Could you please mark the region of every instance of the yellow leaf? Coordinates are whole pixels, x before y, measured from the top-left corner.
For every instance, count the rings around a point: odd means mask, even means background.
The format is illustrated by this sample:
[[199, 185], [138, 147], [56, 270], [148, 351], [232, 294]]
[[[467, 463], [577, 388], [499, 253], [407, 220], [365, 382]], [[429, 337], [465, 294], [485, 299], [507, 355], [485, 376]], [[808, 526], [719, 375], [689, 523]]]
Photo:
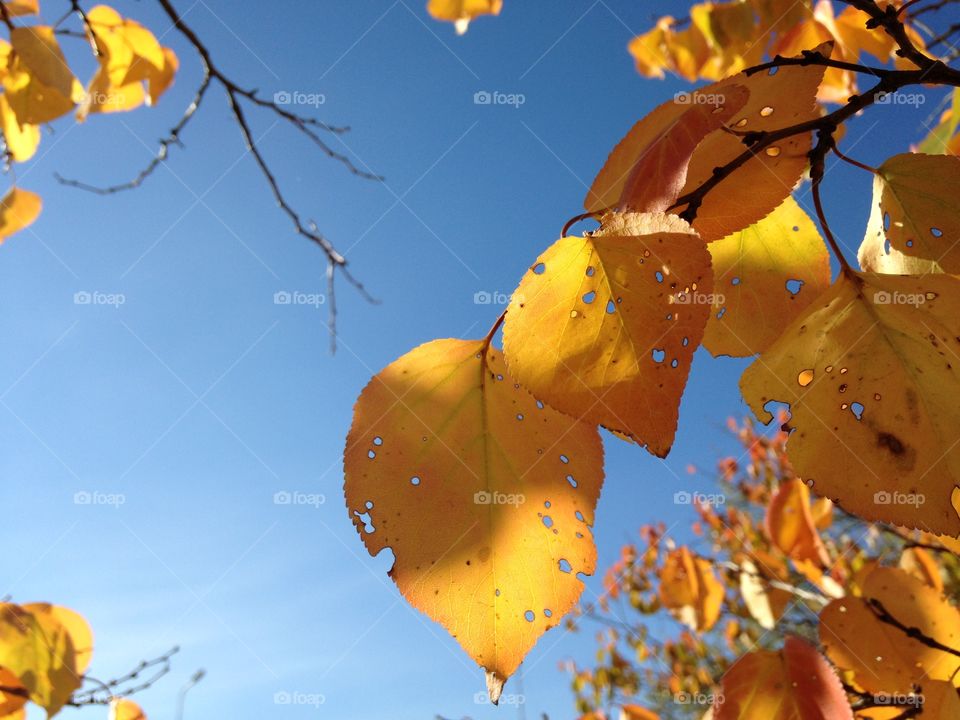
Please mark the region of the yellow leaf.
[[173, 83], [175, 75], [179, 68], [179, 61], [173, 50], [167, 47], [163, 48], [164, 64], [161, 71], [151, 74], [148, 79], [148, 83], [149, 93], [147, 99], [147, 104], [153, 107], [157, 103], [160, 97]]
[[714, 720], [852, 720], [853, 716], [845, 693], [838, 678], [821, 654], [803, 640], [789, 635], [782, 650], [777, 652], [762, 650], [752, 652], [738, 658], [723, 676], [722, 690], [714, 707]]
[[659, 597], [662, 603], [678, 621], [686, 625], [692, 630], [705, 632], [712, 628], [718, 619], [724, 596], [724, 590], [707, 560], [692, 555], [688, 548], [680, 547], [667, 555], [660, 573]]
[[841, 275], [832, 288], [785, 330], [782, 336], [747, 369], [740, 382], [742, 393], [756, 415], [767, 423], [774, 419], [766, 404], [776, 400], [790, 404], [788, 455], [798, 475], [813, 483], [815, 491], [868, 520], [879, 520], [954, 536], [960, 534], [958, 479], [960, 475], [960, 447], [956, 442], [956, 428], [960, 426], [960, 356], [960, 280], [943, 274], [920, 277], [853, 273]]
[[42, 202], [39, 196], [32, 192], [12, 187], [0, 201], [0, 245], [13, 234], [31, 225], [39, 215], [42, 207]]
[[620, 720], [659, 720], [659, 715], [651, 710], [632, 704], [626, 704], [621, 707], [621, 713]]
[[475, 18], [481, 15], [499, 15], [502, 8], [502, 0], [428, 0], [427, 9], [429, 14], [437, 20], [453, 22], [458, 34], [464, 34], [467, 30], [470, 22]]
[[85, 619], [78, 613], [68, 608], [47, 603], [29, 603], [21, 606], [36, 617], [46, 617], [55, 623], [59, 623], [70, 636], [74, 650], [76, 672], [81, 675], [86, 671], [92, 658], [93, 650], [93, 636], [91, 628]]
[[563, 237], [546, 250], [523, 278], [509, 305], [504, 336], [505, 354], [512, 373], [535, 397], [572, 416], [625, 434], [662, 458], [668, 453], [676, 430], [679, 401], [707, 318], [712, 279], [707, 248], [687, 223], [672, 215], [631, 213], [605, 216], [601, 229], [584, 237]]
[[19, 713], [29, 698], [29, 692], [16, 674], [6, 667], [0, 666], [0, 717], [5, 720], [15, 713]]
[[814, 524], [814, 520], [811, 511], [809, 490], [801, 480], [794, 478], [783, 482], [774, 494], [767, 508], [765, 518], [765, 529], [772, 543], [793, 560], [808, 560], [823, 566], [829, 565], [829, 557]]
[[877, 177], [882, 185], [879, 201], [887, 239], [893, 248], [907, 255], [934, 261], [947, 272], [960, 273], [960, 216], [956, 200], [960, 195], [960, 158], [949, 155], [930, 155], [907, 153], [888, 158], [878, 169]]
[[899, 567], [938, 591], [942, 593], [944, 588], [939, 566], [930, 553], [922, 547], [906, 547], [901, 554], [899, 562]]
[[907, 255], [894, 248], [887, 239], [884, 227], [884, 212], [881, 208], [881, 200], [885, 187], [883, 179], [879, 176], [874, 176], [871, 210], [864, 238], [858, 250], [857, 259], [863, 271], [899, 275], [922, 275], [942, 272], [942, 268], [934, 261]]
[[21, 126], [29, 124], [37, 125], [49, 122], [68, 113], [84, 93], [68, 67], [51, 28], [45, 26], [17, 27], [11, 33], [12, 45], [2, 44], [2, 54], [7, 57], [6, 70], [2, 80], [8, 103]]
[[[929, 154], [946, 154], [951, 152], [951, 140], [957, 142], [960, 137], [955, 135], [960, 124], [960, 88], [952, 90], [950, 107], [943, 113], [940, 122], [918, 146], [919, 152]], [[953, 154], [957, 154], [954, 150]]]
[[110, 710], [108, 720], [147, 720], [147, 717], [137, 703], [131, 700], [123, 698], [113, 698], [110, 703]]
[[760, 574], [755, 564], [750, 559], [743, 559], [740, 563], [741, 568], [739, 588], [741, 596], [748, 611], [761, 627], [768, 630], [773, 629], [777, 622], [792, 600], [792, 594], [780, 588], [770, 586]]
[[35, 15], [39, 14], [39, 0], [6, 0], [2, 3], [7, 7], [7, 12], [10, 17], [15, 17], [29, 15]]
[[57, 713], [81, 684], [80, 676], [77, 671], [75, 653], [70, 634], [62, 624], [54, 618], [45, 614], [36, 615], [21, 607], [10, 603], [2, 603], [0, 607], [0, 664], [18, 676], [29, 692], [32, 701], [46, 710], [49, 718]]
[[0, 94], [0, 123], [2, 127], [5, 144], [14, 161], [23, 162], [29, 159], [34, 155], [40, 140], [40, 129], [36, 125], [26, 124], [21, 125], [8, 103], [6, 94]]
[[42, 84], [65, 98], [75, 101], [82, 97], [82, 90], [67, 63], [52, 28], [48, 26], [19, 26], [10, 31], [10, 42], [14, 53], [27, 70]]
[[867, 14], [852, 6], [847, 6], [835, 19], [834, 34], [843, 50], [844, 55], [856, 61], [861, 52], [867, 52], [879, 60], [884, 61], [892, 55], [895, 47], [895, 41], [881, 28], [867, 29], [866, 24], [870, 19]]
[[[584, 207], [591, 212], [600, 212], [616, 207], [632, 169], [650, 143], [677, 122], [691, 104], [723, 105], [729, 89], [736, 85], [746, 87], [750, 94], [745, 106], [734, 114], [728, 125], [739, 131], [771, 131], [819, 117], [815, 96], [823, 74], [823, 67], [782, 67], [774, 76], [762, 72], [747, 76], [742, 73], [661, 105], [636, 124], [614, 149], [588, 192]], [[783, 202], [806, 170], [811, 136], [802, 134], [775, 144], [747, 161], [708, 193], [698, 210], [693, 226], [706, 241], [718, 240], [762, 219]], [[691, 192], [713, 176], [714, 169], [738, 157], [745, 149], [741, 139], [721, 128], [707, 135], [692, 156], [683, 193]], [[819, 51], [829, 54], [829, 46], [824, 46]]]
[[763, 220], [709, 245], [714, 271], [715, 300], [706, 329], [703, 344], [713, 355], [746, 356], [765, 350], [780, 334], [786, 325], [805, 310], [830, 284], [829, 252], [814, 223], [792, 197], [788, 196], [784, 202]]
[[847, 597], [832, 601], [820, 614], [820, 640], [831, 660], [839, 667], [854, 672], [857, 684], [870, 692], [906, 693], [910, 691], [912, 685], [923, 685], [931, 680], [952, 681], [960, 668], [960, 658], [915, 639], [894, 624], [881, 620], [869, 603], [878, 601], [880, 608], [905, 627], [913, 628], [924, 636], [951, 648], [960, 648], [960, 613], [936, 590], [904, 571], [896, 568], [879, 567], [869, 574], [864, 581], [861, 598]]
[[583, 588], [578, 573], [592, 574], [597, 559], [590, 528], [602, 481], [602, 445], [597, 431], [536, 401], [511, 378], [499, 352], [480, 341], [445, 340], [429, 342], [397, 360], [373, 378], [358, 398], [344, 456], [346, 506], [371, 555], [390, 547], [396, 559], [390, 575], [408, 601], [447, 629], [475, 661], [486, 669], [491, 697], [496, 700], [505, 681], [544, 632], [557, 624], [575, 603]]

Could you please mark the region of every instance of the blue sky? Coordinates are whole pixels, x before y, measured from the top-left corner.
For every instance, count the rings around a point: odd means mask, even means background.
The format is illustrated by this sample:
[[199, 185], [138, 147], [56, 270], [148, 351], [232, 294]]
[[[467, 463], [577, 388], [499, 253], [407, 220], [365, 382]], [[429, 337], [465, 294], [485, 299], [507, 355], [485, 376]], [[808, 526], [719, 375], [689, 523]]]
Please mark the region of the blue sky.
[[[92, 673], [109, 678], [179, 643], [172, 674], [140, 697], [152, 719], [172, 718], [176, 691], [197, 667], [209, 675], [191, 694], [187, 717], [250, 718], [515, 717], [525, 709], [477, 705], [483, 675], [441, 628], [408, 607], [387, 577], [390, 554], [369, 558], [343, 507], [341, 455], [355, 397], [373, 373], [421, 342], [440, 337], [482, 337], [502, 308], [475, 303], [475, 293], [511, 293], [523, 271], [580, 208], [585, 189], [612, 147], [634, 121], [687, 85], [677, 80], [647, 81], [634, 72], [625, 44], [660, 14], [685, 15], [683, 3], [614, 1], [536, 3], [508, 0], [500, 18], [477, 21], [464, 38], [426, 16], [422, 0], [237, 3], [224, 0], [175, 0], [225, 71], [247, 87], [324, 96], [317, 117], [354, 128], [336, 147], [388, 178], [382, 185], [352, 177], [271, 116], [250, 110], [251, 123], [290, 200], [349, 256], [352, 270], [383, 303], [372, 307], [340, 283], [340, 351], [329, 355], [325, 307], [275, 305], [275, 292], [324, 293], [323, 258], [278, 214], [216, 87], [167, 163], [136, 192], [105, 198], [59, 187], [53, 172], [105, 184], [132, 178], [189, 101], [199, 77], [199, 64], [153, 3], [118, 2], [115, 7], [154, 29], [182, 58], [177, 83], [155, 110], [55, 124], [35, 160], [17, 169], [20, 185], [43, 195], [46, 210], [34, 227], [0, 246], [0, 444], [0, 499], [5, 507], [0, 591], [19, 601], [46, 600], [76, 608], [90, 620], [98, 638]], [[709, 489], [709, 482], [686, 475], [687, 463], [707, 468], [732, 447], [722, 428], [726, 417], [748, 413], [735, 388], [746, 361], [714, 361], [700, 351], [684, 398], [677, 442], [666, 462], [607, 437], [606, 483], [594, 530], [604, 568], [641, 523], [660, 520], [685, 526], [689, 509], [672, 504], [675, 490]], [[526, 717], [571, 715], [571, 694], [559, 661], [592, 661], [593, 637], [554, 629], [540, 641], [506, 691], [526, 695]], [[845, 144], [857, 158], [874, 164], [922, 136], [938, 97], [919, 107], [883, 107], [851, 125]], [[868, 216], [869, 176], [845, 166], [829, 169], [827, 202], [839, 240], [854, 251]], [[475, 92], [522, 93], [521, 107], [474, 104]], [[273, 495], [286, 490], [323, 496], [316, 505], [276, 505]], [[123, 305], [76, 304], [73, 296], [80, 292], [122, 295]], [[277, 692], [323, 696], [323, 705], [275, 705]], [[52, 19], [62, 12], [56, 0], [44, 0]], [[585, 599], [600, 591], [599, 579], [590, 579]], [[95, 503], [75, 503], [76, 493], [89, 493]]]

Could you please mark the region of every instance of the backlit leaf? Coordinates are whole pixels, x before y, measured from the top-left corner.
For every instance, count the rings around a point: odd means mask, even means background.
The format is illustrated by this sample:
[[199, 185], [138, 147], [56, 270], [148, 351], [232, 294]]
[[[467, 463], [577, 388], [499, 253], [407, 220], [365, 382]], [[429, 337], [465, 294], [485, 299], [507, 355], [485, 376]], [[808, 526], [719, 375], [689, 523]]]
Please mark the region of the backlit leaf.
[[788, 196], [784, 202], [763, 220], [709, 245], [714, 271], [714, 302], [702, 344], [714, 355], [744, 356], [762, 352], [778, 337], [786, 325], [805, 310], [830, 284], [829, 252], [814, 223], [792, 197]]
[[902, 275], [922, 275], [933, 272], [942, 272], [942, 268], [934, 261], [905, 254], [894, 248], [887, 239], [884, 229], [884, 212], [881, 208], [881, 199], [884, 189], [884, 183], [881, 177], [874, 176], [871, 210], [864, 238], [858, 250], [857, 258], [862, 270], [875, 273]]
[[7, 70], [2, 80], [8, 103], [21, 125], [47, 123], [70, 112], [84, 92], [67, 65], [52, 28], [45, 26], [16, 27], [11, 33], [11, 45], [0, 40], [1, 53], [8, 57]]
[[780, 651], [757, 650], [738, 658], [723, 676], [722, 689], [714, 706], [713, 720], [852, 720], [853, 715], [839, 679], [819, 652], [803, 640], [789, 635]]
[[39, 196], [32, 192], [13, 187], [7, 193], [0, 201], [0, 245], [13, 234], [31, 225], [39, 215], [42, 207], [42, 202]]
[[829, 565], [829, 558], [815, 525], [811, 510], [809, 489], [801, 480], [794, 478], [784, 481], [774, 494], [767, 508], [765, 519], [765, 529], [772, 543], [793, 560], [808, 560], [823, 566]]
[[481, 342], [448, 339], [425, 344], [397, 360], [372, 379], [357, 402], [345, 452], [345, 497], [353, 520], [371, 555], [390, 547], [397, 559], [389, 574], [410, 603], [443, 625], [486, 672], [493, 700], [538, 638], [572, 608], [583, 588], [578, 573], [592, 574], [597, 559], [590, 528], [602, 481], [602, 447], [597, 430], [539, 403], [510, 377], [500, 353]]
[[131, 700], [123, 698], [113, 698], [110, 703], [109, 720], [147, 720], [147, 717], [137, 703]]
[[702, 299], [711, 292], [712, 278], [706, 246], [684, 221], [672, 215], [631, 213], [605, 216], [601, 229], [585, 236], [561, 238], [543, 253], [524, 276], [509, 305], [504, 336], [505, 354], [513, 375], [538, 398], [567, 414], [627, 435], [661, 458], [669, 452], [677, 426], [678, 408], [694, 352], [701, 339], [710, 306]]
[[955, 536], [960, 534], [960, 489], [960, 448], [956, 441], [956, 428], [960, 426], [960, 375], [960, 280], [940, 273], [921, 277], [853, 273], [841, 275], [833, 287], [787, 328], [782, 336], [747, 369], [740, 382], [742, 393], [756, 415], [767, 423], [773, 419], [767, 404], [779, 400], [790, 404], [788, 455], [799, 476], [812, 483], [815, 491], [862, 517]]
[[16, 115], [10, 107], [5, 93], [0, 93], [0, 125], [2, 129], [5, 144], [15, 162], [23, 162], [29, 159], [34, 155], [40, 140], [40, 129], [36, 125], [26, 124], [21, 124], [18, 120]]
[[947, 647], [960, 649], [960, 613], [936, 590], [901, 569], [881, 567], [872, 571], [864, 580], [861, 598], [847, 597], [832, 601], [820, 614], [820, 640], [831, 660], [840, 668], [853, 671], [857, 684], [871, 692], [905, 693], [910, 691], [912, 684], [922, 685], [925, 680], [960, 680], [956, 674], [960, 668], [960, 657], [930, 646], [912, 637], [892, 623], [882, 621], [868, 603], [877, 600], [887, 613], [904, 626], [912, 628]]
[[7, 7], [7, 12], [10, 17], [15, 17], [27, 15], [35, 15], [39, 14], [39, 0], [6, 0], [2, 3]]
[[464, 34], [467, 30], [470, 22], [479, 15], [498, 15], [502, 8], [503, 0], [428, 0], [427, 9], [430, 15], [438, 20], [453, 22], [455, 26], [457, 34]]
[[793, 598], [792, 594], [788, 591], [769, 585], [754, 563], [747, 558], [740, 562], [741, 567], [739, 588], [741, 596], [750, 615], [765, 629], [773, 629], [777, 622], [789, 605]]
[[19, 712], [29, 698], [29, 691], [20, 680], [16, 673], [5, 667], [0, 666], [0, 718], [6, 719], [11, 715]]
[[678, 621], [686, 625], [692, 630], [704, 632], [713, 627], [719, 617], [724, 595], [723, 586], [717, 578], [708, 560], [693, 555], [687, 547], [681, 547], [667, 554], [660, 572], [659, 596], [662, 603]]
[[78, 613], [68, 608], [47, 603], [28, 603], [21, 606], [26, 610], [38, 617], [44, 617], [55, 623], [59, 623], [70, 636], [74, 651], [75, 665], [77, 673], [82, 675], [88, 667], [92, 658], [93, 650], [93, 636], [91, 628], [85, 619]]

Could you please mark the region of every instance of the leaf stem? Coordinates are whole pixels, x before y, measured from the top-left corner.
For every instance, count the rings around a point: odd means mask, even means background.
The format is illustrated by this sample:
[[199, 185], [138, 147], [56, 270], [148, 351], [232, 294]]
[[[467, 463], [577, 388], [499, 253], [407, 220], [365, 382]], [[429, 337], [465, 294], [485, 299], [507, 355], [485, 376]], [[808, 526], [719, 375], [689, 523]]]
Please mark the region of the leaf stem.
[[506, 308], [500, 315], [483, 339], [483, 344], [484, 352], [489, 347], [495, 334], [503, 323], [507, 313]]

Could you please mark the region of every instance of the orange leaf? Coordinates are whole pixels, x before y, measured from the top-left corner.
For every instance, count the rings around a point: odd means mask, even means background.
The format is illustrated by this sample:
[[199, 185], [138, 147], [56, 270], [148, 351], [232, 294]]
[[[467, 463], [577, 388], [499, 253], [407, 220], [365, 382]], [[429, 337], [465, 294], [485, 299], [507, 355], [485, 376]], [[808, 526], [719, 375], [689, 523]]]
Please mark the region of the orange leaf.
[[809, 560], [824, 566], [829, 565], [829, 557], [815, 526], [811, 511], [809, 490], [803, 482], [795, 478], [784, 481], [771, 499], [765, 517], [765, 529], [772, 542], [782, 551], [794, 560]]
[[667, 555], [660, 573], [660, 584], [659, 595], [662, 603], [678, 621], [697, 631], [708, 631], [718, 620], [724, 595], [724, 590], [707, 560], [692, 555], [688, 548], [680, 547]]

